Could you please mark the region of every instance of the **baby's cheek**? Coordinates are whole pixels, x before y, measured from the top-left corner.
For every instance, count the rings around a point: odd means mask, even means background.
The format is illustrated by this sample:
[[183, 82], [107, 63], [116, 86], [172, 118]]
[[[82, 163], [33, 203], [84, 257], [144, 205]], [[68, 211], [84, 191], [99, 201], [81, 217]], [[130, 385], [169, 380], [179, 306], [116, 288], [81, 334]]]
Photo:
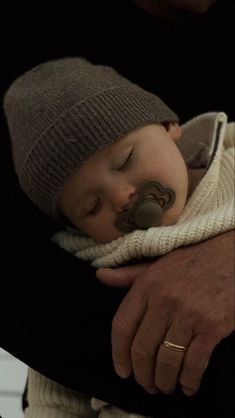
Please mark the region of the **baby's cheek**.
[[179, 205], [178, 202], [172, 206], [169, 210], [167, 210], [163, 216], [163, 226], [166, 226], [173, 225], [176, 223], [182, 212], [184, 205]]
[[94, 239], [97, 243], [106, 243], [110, 242], [124, 234], [120, 231], [118, 231], [114, 225], [114, 221], [113, 220], [105, 219], [97, 219], [97, 220], [90, 229], [89, 232], [89, 236]]

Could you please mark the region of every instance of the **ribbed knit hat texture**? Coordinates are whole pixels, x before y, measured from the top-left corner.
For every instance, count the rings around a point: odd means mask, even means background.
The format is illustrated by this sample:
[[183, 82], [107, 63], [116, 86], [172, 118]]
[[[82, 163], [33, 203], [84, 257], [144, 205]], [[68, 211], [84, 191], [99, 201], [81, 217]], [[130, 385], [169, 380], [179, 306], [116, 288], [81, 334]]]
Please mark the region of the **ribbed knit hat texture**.
[[14, 81], [6, 93], [4, 99], [4, 109], [9, 129], [11, 139], [14, 164], [21, 188], [34, 203], [42, 210], [56, 219], [60, 218], [57, 207], [59, 195], [65, 183], [89, 156], [133, 130], [151, 123], [160, 123], [170, 121], [178, 121], [177, 116], [155, 95], [130, 82], [110, 67], [92, 64], [83, 58], [68, 57], [50, 61], [41, 64], [28, 71]]

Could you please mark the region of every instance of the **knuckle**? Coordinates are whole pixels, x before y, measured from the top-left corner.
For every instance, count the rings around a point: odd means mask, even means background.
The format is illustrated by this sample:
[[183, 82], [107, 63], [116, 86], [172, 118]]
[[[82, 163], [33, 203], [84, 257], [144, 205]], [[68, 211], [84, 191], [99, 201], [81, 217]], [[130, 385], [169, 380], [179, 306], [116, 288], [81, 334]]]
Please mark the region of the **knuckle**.
[[[208, 325], [208, 337], [207, 335], [208, 342], [208, 346], [212, 348], [210, 349], [214, 349], [214, 348], [226, 335], [226, 333], [222, 325], [214, 322]], [[213, 334], [212, 332], [211, 330], [213, 330]]]
[[176, 305], [177, 307], [177, 295], [173, 294], [167, 294], [162, 292], [162, 294], [159, 293], [159, 304], [158, 302], [160, 312], [163, 311], [163, 312], [168, 311], [172, 311], [172, 310]]
[[128, 324], [124, 317], [121, 315], [116, 315], [113, 320], [112, 323], [112, 332], [114, 336], [122, 337], [124, 338], [128, 333], [128, 328], [129, 330]]
[[201, 326], [201, 328], [206, 330], [210, 335], [212, 330], [213, 330], [213, 334], [214, 333], [217, 327], [216, 326], [216, 319], [204, 314], [204, 315], [199, 317]]
[[180, 367], [179, 363], [175, 361], [176, 360], [172, 357], [173, 358], [167, 358], [163, 357], [165, 358], [160, 358], [158, 361], [158, 370], [163, 373], [164, 370], [164, 376], [168, 376], [175, 375], [179, 369]]
[[201, 367], [197, 364], [192, 364], [188, 365], [184, 365], [184, 372], [181, 378], [180, 379], [180, 383], [184, 384], [187, 382], [193, 381], [196, 379], [198, 379], [201, 373]]
[[137, 363], [145, 361], [151, 358], [152, 358], [152, 354], [150, 352], [147, 347], [146, 347], [133, 343], [132, 347], [131, 348], [131, 352], [132, 360]]
[[200, 374], [201, 374], [204, 362], [206, 362], [199, 358], [197, 359], [193, 359], [195, 360], [188, 362], [190, 361], [185, 361], [184, 366], [184, 371], [185, 375], [196, 376], [197, 376]]
[[159, 364], [160, 368], [160, 371], [158, 368], [158, 370], [155, 377], [155, 383], [156, 385], [163, 393], [168, 394], [172, 393], [174, 391], [176, 384], [177, 378], [179, 371], [179, 367], [174, 364], [166, 362]]
[[199, 387], [202, 376], [204, 371], [205, 371], [205, 367], [202, 367], [202, 365], [199, 361], [199, 363], [196, 363], [184, 365], [184, 371], [181, 375], [179, 379], [181, 386], [186, 388], [192, 392], [196, 390]]

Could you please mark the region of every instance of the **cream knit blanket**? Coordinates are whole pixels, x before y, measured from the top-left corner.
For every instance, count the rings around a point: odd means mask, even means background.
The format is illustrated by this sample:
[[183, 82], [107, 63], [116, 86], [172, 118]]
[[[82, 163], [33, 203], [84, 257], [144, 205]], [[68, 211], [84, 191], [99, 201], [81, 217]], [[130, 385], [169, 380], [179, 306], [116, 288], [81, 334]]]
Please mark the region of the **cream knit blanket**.
[[92, 400], [89, 396], [73, 390], [59, 384], [47, 378], [33, 369], [29, 369], [28, 382], [28, 396], [29, 406], [26, 408], [24, 418], [149, 418], [138, 414], [128, 412], [108, 403], [92, 398]]
[[72, 253], [80, 259], [90, 261], [93, 267], [114, 267], [125, 264], [131, 259], [140, 259], [144, 257], [152, 257], [165, 254], [178, 247], [184, 246], [202, 241], [234, 228], [235, 221], [234, 212], [234, 155], [235, 133], [234, 123], [227, 123], [227, 117], [225, 113], [207, 113], [194, 118], [182, 126], [182, 136], [177, 144], [186, 162], [191, 160], [196, 151], [198, 144], [206, 146], [209, 150], [208, 161], [204, 176], [199, 184], [189, 199], [177, 223], [171, 226], [153, 227], [145, 231], [141, 230], [136, 230], [117, 239], [107, 244], [96, 244], [94, 240], [86, 237], [81, 237], [75, 230], [69, 228], [54, 235], [52, 240], [64, 249]]

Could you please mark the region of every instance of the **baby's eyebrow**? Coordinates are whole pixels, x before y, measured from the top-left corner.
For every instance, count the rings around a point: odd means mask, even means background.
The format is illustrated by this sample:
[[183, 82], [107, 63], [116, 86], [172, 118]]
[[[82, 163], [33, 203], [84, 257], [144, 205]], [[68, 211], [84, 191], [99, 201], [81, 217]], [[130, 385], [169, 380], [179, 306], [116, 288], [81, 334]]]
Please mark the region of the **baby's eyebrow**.
[[103, 151], [105, 151], [104, 154], [104, 158], [110, 157], [113, 153], [115, 149], [115, 147], [111, 147], [111, 149], [109, 146], [108, 148]]

